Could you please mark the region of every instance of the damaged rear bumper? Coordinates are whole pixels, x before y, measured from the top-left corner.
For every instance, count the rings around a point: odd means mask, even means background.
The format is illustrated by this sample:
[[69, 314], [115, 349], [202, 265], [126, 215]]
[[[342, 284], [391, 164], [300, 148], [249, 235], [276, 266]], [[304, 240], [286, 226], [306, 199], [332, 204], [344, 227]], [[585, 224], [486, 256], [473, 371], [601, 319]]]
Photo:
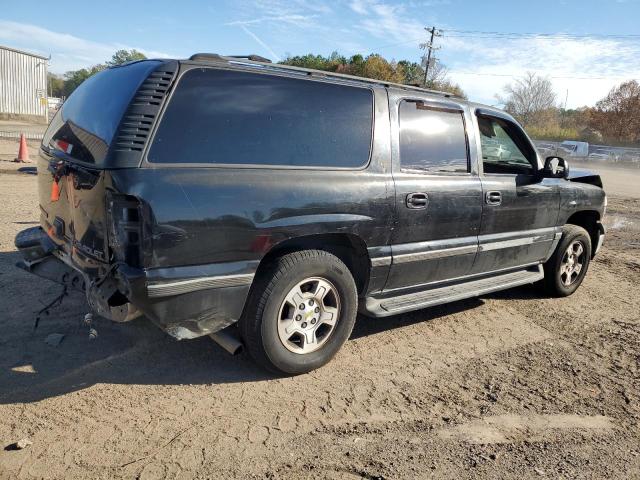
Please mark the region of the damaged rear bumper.
[[125, 322], [136, 318], [142, 314], [137, 308], [122, 295], [117, 295], [120, 291], [116, 281], [107, 275], [103, 279], [99, 269], [85, 271], [74, 265], [68, 254], [61, 249], [40, 227], [34, 227], [20, 232], [15, 239], [15, 245], [23, 256], [23, 260], [19, 261], [16, 266], [28, 272], [63, 285], [70, 289], [85, 293], [89, 304], [94, 312], [99, 315], [117, 322]]
[[217, 332], [237, 321], [242, 314], [256, 266], [251, 262], [235, 262], [231, 264], [153, 269], [135, 269], [123, 264], [107, 265], [98, 269], [82, 269], [74, 263], [68, 254], [52, 241], [39, 226], [20, 232], [16, 237], [16, 246], [25, 258], [16, 265], [29, 272], [85, 293], [89, 305], [96, 314], [120, 322], [129, 321], [143, 314], [169, 334], [179, 340], [193, 338]]

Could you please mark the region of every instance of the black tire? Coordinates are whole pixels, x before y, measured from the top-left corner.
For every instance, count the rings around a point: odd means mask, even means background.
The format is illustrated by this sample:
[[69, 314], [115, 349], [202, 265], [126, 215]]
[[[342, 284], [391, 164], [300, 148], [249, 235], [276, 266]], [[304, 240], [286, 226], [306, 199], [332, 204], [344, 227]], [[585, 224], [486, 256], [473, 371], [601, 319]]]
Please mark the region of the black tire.
[[[567, 224], [563, 228], [562, 237], [556, 249], [551, 257], [544, 265], [544, 283], [545, 291], [550, 295], [557, 297], [565, 297], [574, 293], [581, 284], [587, 272], [590, 262], [592, 248], [590, 236], [584, 228], [574, 225]], [[563, 264], [568, 258], [567, 251], [571, 245], [575, 245], [577, 241], [582, 247], [583, 251], [581, 255], [578, 259], [582, 266], [579, 272], [575, 276], [571, 274], [572, 279], [570, 284], [566, 284], [567, 273], [562, 270]]]
[[[288, 254], [276, 259], [257, 277], [244, 314], [239, 323], [240, 332], [247, 350], [256, 363], [277, 374], [295, 375], [305, 373], [321, 367], [330, 361], [350, 336], [355, 322], [357, 310], [357, 289], [353, 278], [349, 270], [342, 261], [328, 252], [317, 250], [305, 250]], [[285, 346], [278, 333], [278, 325], [281, 306], [288, 293], [300, 282], [312, 277], [317, 277], [328, 280], [338, 293], [340, 306], [335, 324], [329, 336], [317, 350], [307, 353], [293, 353]]]

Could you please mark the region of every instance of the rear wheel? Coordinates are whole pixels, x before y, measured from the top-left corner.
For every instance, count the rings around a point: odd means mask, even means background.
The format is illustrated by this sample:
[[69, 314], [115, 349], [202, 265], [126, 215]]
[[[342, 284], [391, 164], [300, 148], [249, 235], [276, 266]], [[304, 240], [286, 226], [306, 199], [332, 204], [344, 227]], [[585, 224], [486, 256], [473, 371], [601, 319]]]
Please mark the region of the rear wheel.
[[330, 361], [351, 334], [355, 320], [357, 308], [357, 293], [355, 283], [349, 270], [338, 258], [328, 252], [316, 250], [307, 250], [292, 253], [278, 258], [262, 272], [255, 285], [244, 316], [240, 323], [240, 330], [247, 349], [256, 362], [277, 373], [300, 374], [316, 369]]
[[568, 296], [574, 293], [581, 284], [587, 272], [591, 255], [591, 240], [589, 234], [584, 228], [574, 225], [564, 225], [562, 237], [553, 255], [544, 265], [545, 276], [544, 281], [546, 291], [553, 296]]

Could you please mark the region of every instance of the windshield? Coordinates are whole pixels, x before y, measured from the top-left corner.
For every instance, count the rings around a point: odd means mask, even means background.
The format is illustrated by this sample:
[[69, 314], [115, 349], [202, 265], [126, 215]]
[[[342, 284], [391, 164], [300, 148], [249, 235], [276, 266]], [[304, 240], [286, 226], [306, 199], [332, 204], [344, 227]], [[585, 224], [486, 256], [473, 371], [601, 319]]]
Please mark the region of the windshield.
[[156, 61], [141, 61], [119, 67], [108, 69], [94, 75], [83, 82], [65, 102], [52, 120], [43, 138], [43, 146], [58, 156], [98, 166], [102, 165], [122, 117], [139, 86], [160, 62]]

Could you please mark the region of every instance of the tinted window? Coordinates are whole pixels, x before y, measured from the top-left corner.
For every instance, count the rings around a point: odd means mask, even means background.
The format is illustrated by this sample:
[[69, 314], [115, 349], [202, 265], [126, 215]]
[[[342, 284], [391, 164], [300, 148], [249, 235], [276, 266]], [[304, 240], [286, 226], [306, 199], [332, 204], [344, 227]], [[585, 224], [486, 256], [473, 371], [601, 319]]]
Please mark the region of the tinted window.
[[168, 163], [189, 163], [339, 167], [360, 167], [368, 162], [372, 131], [372, 92], [367, 89], [306, 80], [243, 72], [208, 69], [195, 69], [187, 72], [180, 81], [156, 134], [148, 156], [149, 162]]
[[463, 117], [462, 112], [438, 109], [426, 106], [419, 102], [409, 101], [403, 101], [400, 106], [399, 116], [400, 126], [400, 157], [402, 169], [432, 172], [468, 172], [468, 163], [467, 144]]
[[83, 162], [99, 165], [105, 159], [108, 149], [122, 117], [139, 86], [158, 65], [159, 61], [143, 61], [120, 67], [108, 69], [94, 75], [83, 82], [65, 102], [52, 120], [43, 138], [43, 145]]
[[478, 116], [478, 121], [482, 150], [483, 168], [485, 173], [527, 173], [533, 170], [535, 155], [531, 146], [525, 139], [523, 135], [516, 126], [502, 119], [484, 116]]

